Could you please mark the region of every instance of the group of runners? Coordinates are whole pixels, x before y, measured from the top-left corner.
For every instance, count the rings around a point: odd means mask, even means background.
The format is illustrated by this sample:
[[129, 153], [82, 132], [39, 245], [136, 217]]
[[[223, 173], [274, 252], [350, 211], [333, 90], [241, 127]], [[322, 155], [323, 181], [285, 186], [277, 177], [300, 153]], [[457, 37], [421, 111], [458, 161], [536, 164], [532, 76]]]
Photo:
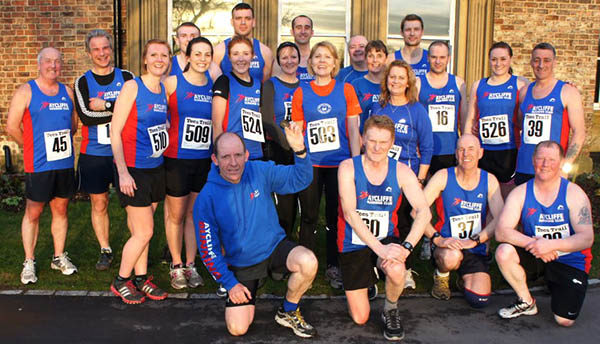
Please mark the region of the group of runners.
[[[170, 276], [173, 289], [203, 285], [194, 262], [197, 253], [226, 297], [225, 322], [231, 335], [244, 335], [253, 321], [257, 292], [266, 277], [287, 280], [287, 293], [274, 319], [300, 337], [313, 337], [317, 330], [302, 317], [298, 304], [317, 274], [316, 241], [321, 196], [325, 192], [326, 246], [326, 278], [333, 288], [344, 288], [350, 316], [357, 325], [367, 323], [378, 278], [385, 279], [385, 299], [381, 315], [385, 339], [400, 340], [405, 335], [397, 302], [405, 287], [416, 287], [406, 260], [423, 237], [421, 256], [435, 264], [433, 296], [444, 301], [450, 298], [449, 272], [458, 271], [457, 284], [471, 308], [486, 307], [491, 295], [490, 265], [494, 255], [489, 244], [494, 237], [500, 244], [494, 254], [501, 273], [517, 294], [517, 301], [497, 312], [502, 319], [538, 313], [526, 282], [543, 275], [550, 290], [552, 311], [558, 325], [571, 326], [579, 314], [586, 292], [593, 237], [590, 201], [580, 187], [565, 179], [586, 138], [582, 99], [576, 87], [555, 78], [556, 52], [549, 43], [536, 44], [530, 56], [535, 82], [511, 74], [512, 47], [503, 42], [494, 43], [489, 52], [491, 75], [474, 83], [468, 99], [464, 80], [447, 72], [451, 53], [446, 41], [433, 41], [427, 50], [420, 47], [425, 25], [419, 15], [409, 14], [400, 23], [405, 45], [392, 55], [383, 42], [355, 35], [348, 43], [350, 66], [342, 69], [336, 48], [327, 40], [310, 46], [314, 22], [303, 14], [292, 20], [293, 42], [283, 42], [274, 53], [251, 35], [255, 24], [254, 9], [243, 2], [231, 9], [235, 35], [214, 47], [193, 23], [182, 23], [175, 31], [180, 52], [172, 57], [168, 42], [152, 39], [143, 47], [143, 74], [139, 76], [112, 66], [113, 40], [104, 30], [92, 30], [84, 42], [93, 67], [75, 81], [75, 91], [59, 82], [63, 56], [56, 48], [43, 48], [38, 55], [39, 76], [16, 89], [8, 112], [7, 133], [23, 147], [27, 201], [21, 229], [25, 254], [21, 283], [36, 283], [35, 246], [39, 231], [39, 219], [46, 203], [51, 206], [54, 249], [51, 267], [69, 276], [78, 270], [65, 251], [68, 200], [79, 188], [91, 195], [91, 222], [101, 249], [96, 269], [108, 270], [114, 257], [109, 238], [108, 189], [114, 183], [131, 235], [123, 247], [119, 271], [109, 288], [127, 304], [167, 298], [167, 292], [155, 285], [147, 272], [148, 246], [154, 230], [153, 215], [159, 202], [164, 200], [165, 233], [171, 257]], [[76, 171], [72, 139], [78, 127], [77, 117], [82, 121], [82, 142]], [[297, 211], [301, 210], [298, 242], [292, 240]], [[430, 207], [434, 202], [438, 220], [433, 224]]]

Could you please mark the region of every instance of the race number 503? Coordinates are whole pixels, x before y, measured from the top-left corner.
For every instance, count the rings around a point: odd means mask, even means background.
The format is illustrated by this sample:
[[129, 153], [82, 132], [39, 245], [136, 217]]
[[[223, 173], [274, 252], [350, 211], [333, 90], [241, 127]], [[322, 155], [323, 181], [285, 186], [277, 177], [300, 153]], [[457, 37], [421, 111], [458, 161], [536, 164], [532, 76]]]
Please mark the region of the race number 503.
[[310, 153], [335, 150], [339, 149], [340, 145], [338, 127], [337, 118], [327, 118], [324, 119], [308, 122], [307, 127], [307, 133]]

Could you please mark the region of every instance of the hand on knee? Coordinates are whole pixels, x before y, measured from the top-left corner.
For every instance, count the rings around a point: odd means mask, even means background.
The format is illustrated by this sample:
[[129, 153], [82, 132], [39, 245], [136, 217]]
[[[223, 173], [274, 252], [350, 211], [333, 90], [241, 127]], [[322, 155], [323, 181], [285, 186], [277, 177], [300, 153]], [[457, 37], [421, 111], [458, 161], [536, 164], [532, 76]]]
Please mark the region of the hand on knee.
[[473, 308], [479, 309], [485, 307], [489, 304], [490, 294], [477, 294], [470, 290], [465, 288], [464, 293], [464, 297], [468, 304]]

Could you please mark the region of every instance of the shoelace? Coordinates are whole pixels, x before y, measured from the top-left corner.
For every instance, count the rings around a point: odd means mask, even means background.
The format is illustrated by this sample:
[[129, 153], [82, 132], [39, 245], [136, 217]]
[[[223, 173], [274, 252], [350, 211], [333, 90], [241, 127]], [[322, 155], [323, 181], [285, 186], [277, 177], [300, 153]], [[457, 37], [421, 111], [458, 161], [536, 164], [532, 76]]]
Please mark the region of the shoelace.
[[132, 280], [128, 280], [125, 285], [126, 285], [129, 290], [131, 294], [136, 296], [141, 294], [141, 292], [137, 289]]
[[523, 311], [530, 307], [531, 305], [518, 298], [517, 298], [511, 307], [515, 309], [515, 311]]
[[294, 313], [293, 313], [296, 319], [296, 322], [300, 324], [302, 327], [306, 327], [307, 324], [303, 318], [303, 317], [300, 312], [300, 310], [299, 308], [295, 310]]
[[396, 329], [400, 328], [401, 325], [400, 318], [398, 315], [398, 309], [393, 309], [388, 312], [388, 316], [386, 318], [386, 325], [387, 327], [392, 329]]

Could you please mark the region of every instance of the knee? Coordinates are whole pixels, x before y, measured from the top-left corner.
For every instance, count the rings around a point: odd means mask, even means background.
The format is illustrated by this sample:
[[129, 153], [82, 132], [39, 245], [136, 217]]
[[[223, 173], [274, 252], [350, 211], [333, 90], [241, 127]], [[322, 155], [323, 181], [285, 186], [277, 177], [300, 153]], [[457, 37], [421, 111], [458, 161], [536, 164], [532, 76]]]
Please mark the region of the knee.
[[370, 310], [368, 309], [365, 310], [350, 312], [350, 315], [355, 324], [360, 325], [364, 325], [368, 322]]
[[312, 251], [306, 248], [302, 247], [302, 249], [297, 256], [296, 261], [300, 268], [300, 272], [305, 275], [312, 276], [316, 275], [318, 268], [318, 261], [316, 257]]
[[514, 259], [516, 252], [515, 248], [512, 245], [503, 243], [498, 246], [495, 253], [495, 258], [497, 262], [499, 265], [504, 264]]
[[227, 325], [227, 329], [229, 333], [233, 336], [242, 336], [246, 334], [248, 330], [249, 326], [249, 325], [240, 324], [238, 323], [228, 322]]
[[137, 230], [134, 232], [136, 237], [145, 242], [149, 242], [151, 239], [153, 235], [153, 230], [151, 227], [150, 229], [144, 230]]
[[575, 324], [575, 320], [572, 320], [568, 319], [555, 315], [554, 316], [555, 320], [558, 325], [564, 327], [570, 327]]
[[94, 198], [92, 202], [92, 209], [94, 213], [99, 214], [103, 214], [107, 213], [108, 203], [108, 199], [102, 198]]
[[390, 267], [386, 269], [385, 270], [386, 275], [386, 279], [388, 279], [395, 285], [399, 285], [403, 283], [404, 283], [406, 271], [404, 264], [395, 264]]
[[27, 206], [26, 208], [25, 215], [24, 215], [27, 220], [33, 222], [38, 221], [43, 211], [44, 206], [40, 206], [42, 207], [35, 205], [37, 206]]
[[438, 252], [435, 256], [436, 262], [438, 266], [443, 267], [448, 270], [454, 270], [458, 269], [463, 258], [462, 254], [459, 250], [449, 249], [443, 249]]
[[473, 308], [474, 308], [478, 309], [486, 307], [489, 303], [490, 299], [490, 294], [479, 294], [475, 293], [472, 291], [465, 288], [464, 293], [464, 297], [468, 304]]

